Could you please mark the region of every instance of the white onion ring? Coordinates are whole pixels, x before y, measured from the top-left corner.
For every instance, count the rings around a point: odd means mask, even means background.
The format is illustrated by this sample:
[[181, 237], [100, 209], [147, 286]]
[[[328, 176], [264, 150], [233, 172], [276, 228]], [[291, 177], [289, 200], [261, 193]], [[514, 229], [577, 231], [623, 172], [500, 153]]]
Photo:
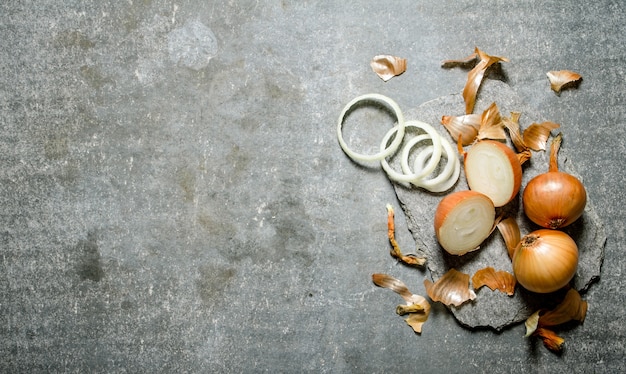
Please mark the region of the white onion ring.
[[[446, 151], [445, 155], [448, 160], [444, 169], [439, 175], [434, 178], [415, 182], [414, 185], [428, 190], [432, 192], [442, 192], [451, 188], [458, 180], [460, 173], [460, 162], [449, 143], [443, 138], [443, 146]], [[419, 154], [414, 161], [414, 169], [418, 170], [422, 168], [426, 158], [432, 153], [432, 147], [430, 146]]]
[[[393, 170], [389, 164], [386, 159], [381, 160], [381, 165], [383, 169], [391, 180], [402, 183], [405, 182], [414, 182], [422, 178], [422, 174], [406, 173], [401, 173]], [[431, 140], [428, 134], [422, 134], [412, 138], [419, 142], [426, 140]]]
[[[428, 165], [424, 168], [414, 173], [403, 170], [403, 174], [393, 170], [385, 158], [381, 160], [381, 165], [391, 180], [398, 182], [415, 182], [429, 175], [435, 168], [439, 161], [441, 154], [441, 149], [442, 139], [438, 132], [431, 126], [423, 122], [414, 120], [406, 122], [405, 127], [414, 127], [424, 130], [427, 134], [418, 135], [410, 140], [408, 144], [403, 147], [403, 154], [407, 152], [407, 157], [410, 150], [416, 144], [424, 140], [432, 140], [434, 151], [438, 150], [438, 155], [435, 151]], [[385, 148], [387, 143], [391, 137], [397, 131], [395, 126], [384, 136], [380, 146], [381, 150]]]
[[[455, 161], [458, 162], [458, 158], [457, 158], [454, 150], [450, 144], [446, 139], [441, 139], [442, 144], [447, 160], [444, 170], [435, 178], [427, 180], [423, 179], [418, 182], [423, 186], [421, 187], [432, 187], [447, 180], [453, 173]], [[420, 170], [424, 168], [424, 163], [429, 154], [434, 153], [434, 150], [429, 150], [427, 149], [419, 153], [415, 160], [413, 170]], [[408, 160], [408, 153], [403, 153], [401, 160], [400, 159], [403, 172], [407, 173], [411, 173]], [[439, 162], [438, 158], [437, 162]]]
[[[388, 97], [380, 94], [371, 93], [356, 97], [345, 106], [339, 117], [337, 128], [338, 141], [343, 151], [354, 161], [360, 162], [365, 161], [380, 161], [383, 169], [391, 180], [402, 183], [407, 182], [432, 192], [442, 192], [451, 188], [458, 180], [460, 173], [460, 162], [454, 150], [448, 141], [442, 137], [433, 127], [423, 122], [415, 120], [405, 122], [404, 117], [397, 103]], [[351, 150], [343, 138], [342, 130], [345, 117], [349, 110], [359, 102], [368, 100], [380, 102], [392, 109], [397, 119], [397, 124], [384, 136], [380, 146], [380, 152], [371, 155], [361, 154]], [[386, 159], [396, 152], [402, 143], [405, 135], [406, 127], [414, 127], [424, 130], [427, 134], [421, 134], [409, 140], [402, 150], [402, 154], [400, 158], [402, 173], [393, 170]], [[430, 140], [432, 144], [417, 154], [412, 171], [409, 165], [409, 158], [411, 150], [421, 141]], [[442, 147], [445, 152], [446, 164], [442, 172], [430, 179], [426, 179], [435, 169], [440, 162], [442, 154]], [[389, 142], [394, 135], [393, 141]]]
[[[397, 103], [390, 98], [380, 94], [371, 93], [356, 97], [345, 106], [339, 117], [337, 128], [337, 134], [339, 143], [344, 152], [354, 161], [376, 161], [383, 160], [397, 151], [404, 138], [405, 130], [405, 120], [400, 108]], [[388, 147], [382, 147], [380, 152], [370, 155], [362, 154], [352, 151], [344, 140], [342, 133], [344, 118], [347, 113], [353, 106], [362, 101], [369, 101], [367, 100], [382, 102], [392, 109], [397, 119], [396, 132], [396, 136]]]
[[[442, 152], [442, 139], [440, 135], [432, 126], [420, 121], [408, 121], [406, 125], [410, 124], [422, 129], [431, 137], [433, 149], [432, 156], [427, 164], [422, 168], [411, 171], [409, 167], [405, 167], [402, 163], [402, 169], [405, 174], [411, 174], [412, 172], [419, 175], [419, 180], [429, 175], [436, 167], [440, 160]], [[414, 138], [409, 140], [402, 150], [401, 159], [400, 157], [401, 163], [405, 157], [408, 161], [411, 149], [420, 142]]]

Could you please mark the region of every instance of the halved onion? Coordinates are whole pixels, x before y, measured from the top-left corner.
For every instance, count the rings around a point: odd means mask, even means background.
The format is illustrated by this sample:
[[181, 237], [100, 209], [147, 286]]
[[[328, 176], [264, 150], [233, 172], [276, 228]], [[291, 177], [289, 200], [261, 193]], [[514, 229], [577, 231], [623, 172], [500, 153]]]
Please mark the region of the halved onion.
[[434, 227], [437, 238], [441, 246], [449, 253], [455, 255], [462, 255], [468, 252], [478, 249], [479, 245], [491, 234], [495, 220], [495, 209], [492, 201], [487, 196], [475, 191], [468, 190], [455, 192], [443, 198], [440, 202], [435, 213]]
[[513, 150], [504, 144], [496, 141], [488, 140], [477, 142], [466, 154], [464, 164], [466, 177], [469, 186], [471, 190], [479, 192], [487, 196], [492, 200], [495, 207], [500, 207], [512, 200], [519, 191], [521, 185], [522, 175], [522, 170], [520, 162]]

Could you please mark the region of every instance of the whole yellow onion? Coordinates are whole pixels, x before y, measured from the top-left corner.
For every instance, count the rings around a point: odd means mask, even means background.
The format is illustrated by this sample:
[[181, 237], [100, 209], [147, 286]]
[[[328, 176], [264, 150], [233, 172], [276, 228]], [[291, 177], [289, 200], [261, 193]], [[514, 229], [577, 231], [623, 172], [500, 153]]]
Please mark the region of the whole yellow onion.
[[557, 230], [539, 229], [523, 237], [515, 250], [513, 257], [513, 270], [518, 283], [528, 290], [539, 293], [547, 293], [556, 291], [567, 285], [576, 273], [578, 262], [578, 249], [574, 240], [567, 234]]

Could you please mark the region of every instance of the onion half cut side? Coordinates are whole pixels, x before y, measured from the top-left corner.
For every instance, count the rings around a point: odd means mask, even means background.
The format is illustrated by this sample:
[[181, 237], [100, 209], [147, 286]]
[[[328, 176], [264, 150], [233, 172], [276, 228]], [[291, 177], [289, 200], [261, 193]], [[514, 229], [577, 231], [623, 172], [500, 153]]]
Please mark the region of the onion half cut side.
[[464, 165], [467, 182], [471, 190], [482, 193], [491, 199], [495, 207], [500, 207], [512, 200], [519, 191], [521, 185], [522, 175], [522, 170], [520, 162], [513, 150], [504, 144], [496, 141], [489, 140], [485, 140], [477, 143], [470, 148], [465, 157]]
[[435, 213], [434, 227], [437, 238], [441, 246], [449, 253], [455, 255], [461, 255], [479, 248], [480, 244], [491, 234], [495, 219], [495, 207], [490, 198], [476, 191], [467, 190], [455, 192], [443, 198], [440, 202]]

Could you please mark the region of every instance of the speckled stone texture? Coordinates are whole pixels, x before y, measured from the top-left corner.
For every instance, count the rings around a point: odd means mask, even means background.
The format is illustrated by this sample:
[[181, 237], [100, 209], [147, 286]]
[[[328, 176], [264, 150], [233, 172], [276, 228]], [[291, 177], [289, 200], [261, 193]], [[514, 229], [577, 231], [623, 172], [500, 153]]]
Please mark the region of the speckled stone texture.
[[[625, 305], [626, 179], [621, 161], [626, 151], [626, 13], [623, 1], [417, 1], [372, 2], [160, 0], [96, 1], [0, 1], [0, 373], [272, 372], [356, 373], [405, 372], [446, 373], [454, 372], [625, 373]], [[468, 56], [476, 46], [490, 54], [509, 57], [499, 76], [530, 110], [563, 126], [564, 146], [582, 178], [606, 233], [605, 259], [598, 279], [583, 295], [590, 305], [585, 323], [558, 331], [565, 339], [564, 353], [555, 356], [536, 339], [524, 339], [524, 326], [517, 323], [500, 331], [464, 328], [446, 308], [435, 304], [421, 335], [416, 335], [394, 311], [401, 297], [372, 283], [371, 273], [387, 273], [404, 281], [412, 292], [424, 295], [423, 279], [433, 277], [428, 269], [406, 268], [390, 257], [386, 230], [386, 203], [395, 206], [398, 241], [407, 252], [416, 246], [392, 185], [377, 164], [356, 165], [343, 154], [336, 140], [337, 117], [345, 104], [358, 95], [374, 91], [394, 98], [403, 109], [462, 92], [467, 70], [440, 68], [441, 60]], [[380, 122], [353, 128], [349, 143], [366, 151], [374, 150], [394, 119], [382, 114]], [[407, 72], [385, 83], [372, 72], [368, 62], [379, 53], [407, 58]], [[583, 74], [581, 86], [557, 96], [549, 89], [545, 72], [567, 68]]]

